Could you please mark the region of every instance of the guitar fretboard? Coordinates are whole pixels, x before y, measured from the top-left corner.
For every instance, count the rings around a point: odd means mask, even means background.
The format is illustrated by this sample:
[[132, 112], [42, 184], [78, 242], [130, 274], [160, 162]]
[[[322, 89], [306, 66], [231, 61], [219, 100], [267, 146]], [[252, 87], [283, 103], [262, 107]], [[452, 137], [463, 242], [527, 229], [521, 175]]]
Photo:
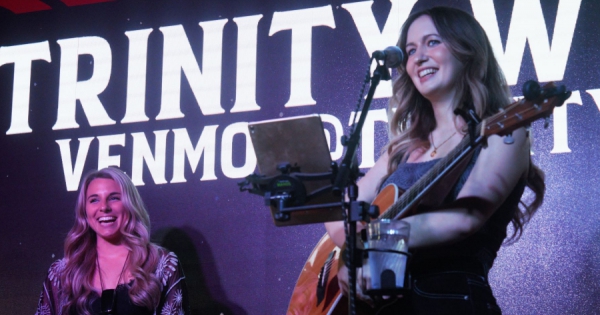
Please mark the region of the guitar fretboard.
[[[504, 109], [479, 123], [474, 132], [474, 142], [467, 134], [463, 139], [451, 152], [439, 161], [423, 176], [417, 182], [401, 195], [399, 199], [380, 216], [380, 218], [393, 219], [402, 218], [419, 203], [427, 192], [476, 148], [481, 145], [486, 137], [494, 134], [507, 135], [517, 128], [527, 126], [532, 122], [540, 118], [548, 117], [556, 106], [560, 106], [572, 94], [564, 86], [556, 87], [552, 81], [539, 90], [539, 84], [534, 82], [528, 86], [537, 85], [539, 91], [529, 99], [525, 98], [511, 104]], [[526, 90], [523, 95], [527, 95]]]

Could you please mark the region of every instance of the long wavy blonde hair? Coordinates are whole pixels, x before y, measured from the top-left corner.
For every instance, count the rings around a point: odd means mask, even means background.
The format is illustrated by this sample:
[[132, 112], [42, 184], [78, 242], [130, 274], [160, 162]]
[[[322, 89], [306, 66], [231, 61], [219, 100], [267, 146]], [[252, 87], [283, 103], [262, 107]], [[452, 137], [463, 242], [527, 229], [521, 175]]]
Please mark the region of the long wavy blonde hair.
[[[503, 73], [494, 55], [492, 47], [483, 29], [473, 16], [461, 10], [448, 7], [435, 7], [409, 15], [402, 28], [397, 46], [406, 51], [408, 29], [417, 18], [426, 15], [430, 17], [449, 51], [462, 63], [463, 67], [458, 76], [460, 79], [455, 82], [459, 101], [454, 104], [454, 110], [459, 108], [463, 110], [473, 109], [479, 117], [484, 118], [491, 116], [512, 102], [511, 93]], [[398, 68], [399, 75], [393, 83], [393, 95], [390, 99], [388, 112], [390, 124], [389, 123], [390, 141], [386, 148], [390, 157], [388, 167], [388, 175], [395, 171], [399, 163], [406, 161], [410, 153], [418, 149], [426, 149], [430, 147], [429, 134], [437, 127], [431, 103], [418, 92], [406, 70], [406, 60]], [[545, 190], [544, 173], [531, 162], [527, 177], [527, 185], [535, 195], [534, 200], [528, 205], [522, 202], [524, 210], [515, 212], [512, 219], [514, 230], [510, 240], [517, 240], [522, 233], [523, 227], [530, 219], [542, 203]]]
[[90, 300], [93, 289], [92, 282], [94, 278], [97, 257], [96, 244], [96, 234], [86, 221], [86, 195], [88, 186], [94, 179], [103, 178], [114, 180], [120, 186], [125, 215], [124, 223], [121, 228], [124, 243], [130, 252], [127, 267], [134, 279], [129, 291], [129, 295], [134, 304], [145, 307], [151, 310], [157, 307], [160, 299], [161, 289], [161, 284], [154, 274], [155, 269], [160, 258], [159, 248], [150, 242], [150, 219], [144, 204], [136, 188], [129, 177], [120, 169], [113, 167], [108, 167], [88, 174], [83, 181], [79, 191], [75, 212], [75, 223], [65, 239], [65, 255], [66, 265], [61, 277], [62, 288], [66, 303], [61, 311], [66, 314], [73, 310], [80, 314], [90, 314]]

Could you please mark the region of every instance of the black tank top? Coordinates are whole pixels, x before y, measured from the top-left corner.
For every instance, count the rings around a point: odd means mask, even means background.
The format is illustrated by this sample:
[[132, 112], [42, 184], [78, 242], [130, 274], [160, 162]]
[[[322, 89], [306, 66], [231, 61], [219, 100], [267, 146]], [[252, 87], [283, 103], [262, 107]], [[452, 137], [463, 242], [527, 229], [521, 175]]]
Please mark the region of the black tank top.
[[[467, 238], [458, 242], [441, 246], [431, 247], [415, 250], [410, 250], [413, 254], [412, 265], [417, 265], [426, 269], [428, 265], [437, 265], [444, 261], [477, 261], [483, 268], [486, 276], [493, 263], [499, 249], [507, 235], [506, 230], [515, 211], [519, 211], [518, 206], [525, 187], [525, 179], [521, 178], [503, 204], [497, 209], [480, 230]], [[399, 163], [397, 170], [386, 179], [380, 187], [384, 187], [391, 183], [396, 184], [401, 190], [407, 190], [420, 178], [430, 170], [439, 159], [417, 163]], [[480, 153], [480, 148], [474, 153], [467, 167], [454, 186], [446, 200], [454, 201], [467, 180]]]

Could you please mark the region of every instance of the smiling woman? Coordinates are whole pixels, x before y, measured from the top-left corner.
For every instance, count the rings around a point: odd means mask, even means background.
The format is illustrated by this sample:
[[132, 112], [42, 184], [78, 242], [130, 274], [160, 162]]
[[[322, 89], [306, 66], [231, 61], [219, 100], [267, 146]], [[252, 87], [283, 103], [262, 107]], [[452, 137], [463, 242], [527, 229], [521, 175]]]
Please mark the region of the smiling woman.
[[52, 264], [45, 282], [36, 314], [163, 314], [163, 310], [168, 310], [167, 314], [188, 314], [189, 310], [184, 276], [176, 255], [150, 242], [150, 219], [140, 195], [129, 177], [118, 168], [110, 167], [89, 174], [84, 180], [80, 189], [75, 214], [75, 223], [65, 241], [65, 257]]
[[[411, 278], [412, 294], [403, 296], [395, 301], [382, 301], [377, 314], [500, 314], [501, 312], [488, 282], [488, 273], [507, 234], [507, 226], [512, 222], [514, 234], [508, 240], [516, 241], [525, 225], [541, 204], [545, 188], [543, 174], [530, 160], [530, 141], [524, 127], [514, 130], [511, 139], [503, 139], [497, 135], [488, 136], [486, 147], [477, 150], [467, 159], [455, 176], [446, 176], [423, 200], [418, 210], [406, 216], [396, 218], [410, 224], [409, 249], [412, 254]], [[359, 201], [373, 202], [382, 188], [389, 185], [405, 192], [429, 172], [443, 158], [452, 156], [452, 152], [469, 133], [467, 112], [484, 119], [496, 114], [511, 102], [510, 92], [502, 71], [495, 58], [492, 47], [481, 25], [468, 13], [449, 7], [435, 7], [410, 15], [404, 24], [397, 44], [408, 56], [398, 68], [398, 75], [393, 84], [393, 95], [389, 103], [390, 140], [380, 158], [359, 182]], [[326, 227], [334, 243], [340, 247], [344, 245], [345, 231], [342, 222], [327, 222]], [[340, 290], [348, 291], [348, 270], [342, 265], [337, 273]], [[536, 195], [533, 202], [519, 209], [519, 203], [526, 186]], [[373, 302], [358, 289], [357, 295], [363, 299]]]
[[97, 178], [90, 182], [86, 194], [86, 207], [87, 222], [96, 234], [97, 238], [97, 247], [108, 246], [100, 244], [106, 242], [113, 244], [117, 244], [121, 242], [122, 236], [120, 229], [123, 223], [124, 211], [121, 193], [121, 189], [113, 179]]

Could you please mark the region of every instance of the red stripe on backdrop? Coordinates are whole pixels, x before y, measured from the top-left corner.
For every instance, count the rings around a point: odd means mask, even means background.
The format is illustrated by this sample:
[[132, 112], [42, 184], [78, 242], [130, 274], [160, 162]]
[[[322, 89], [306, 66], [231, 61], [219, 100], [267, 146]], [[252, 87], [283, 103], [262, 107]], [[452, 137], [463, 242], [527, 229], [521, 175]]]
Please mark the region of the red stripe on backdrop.
[[98, 3], [116, 1], [114, 0], [60, 0], [68, 6], [75, 6], [93, 4]]
[[45, 10], [49, 10], [52, 8], [40, 0], [0, 0], [0, 6], [7, 9], [16, 14], [19, 14], [32, 12]]

